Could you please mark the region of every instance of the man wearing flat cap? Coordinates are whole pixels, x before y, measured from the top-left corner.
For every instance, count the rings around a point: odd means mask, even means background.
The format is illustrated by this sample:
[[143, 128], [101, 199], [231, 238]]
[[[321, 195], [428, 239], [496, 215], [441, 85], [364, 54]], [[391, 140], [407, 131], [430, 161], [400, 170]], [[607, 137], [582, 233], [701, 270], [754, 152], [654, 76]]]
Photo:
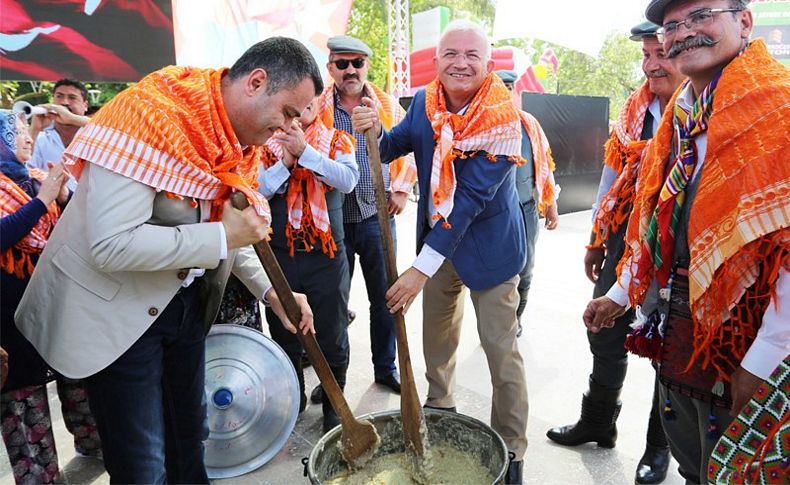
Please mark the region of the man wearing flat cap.
[[[356, 140], [356, 161], [359, 167], [359, 180], [354, 190], [344, 196], [343, 213], [346, 252], [352, 276], [357, 255], [358, 255], [370, 302], [370, 339], [375, 382], [385, 386], [396, 393], [400, 393], [400, 379], [395, 365], [396, 351], [394, 321], [386, 306], [387, 283], [382, 238], [378, 222], [374, 191], [364, 134], [353, 131], [350, 115], [354, 107], [362, 105], [363, 97], [370, 98], [387, 126], [397, 124], [405, 113], [397, 101], [366, 79], [372, 50], [361, 40], [347, 36], [336, 36], [328, 39], [329, 57], [327, 68], [334, 82], [327, 87], [321, 95], [320, 108], [327, 125], [352, 134]], [[390, 221], [393, 237], [395, 233], [394, 215], [402, 213], [416, 179], [416, 170], [412, 156], [406, 156], [382, 167], [389, 205]], [[318, 386], [311, 395], [311, 400], [317, 401], [322, 393]]]
[[[596, 203], [593, 207], [593, 227], [585, 258], [585, 274], [595, 285], [593, 296], [598, 297], [605, 294], [616, 282], [616, 269], [624, 250], [624, 238], [644, 149], [656, 130], [664, 108], [684, 78], [673, 67], [656, 35], [659, 26], [648, 21], [632, 27], [630, 39], [642, 43], [642, 69], [647, 80], [626, 101], [605, 148], [604, 164]], [[547, 436], [556, 442], [570, 447], [595, 440], [600, 446], [613, 447], [617, 436], [616, 421], [621, 408], [619, 399], [626, 374], [628, 361], [625, 343], [634, 315], [631, 310], [617, 319], [612, 329], [599, 333], [587, 332], [593, 363], [587, 392], [583, 395], [581, 417], [576, 424], [549, 429]], [[657, 389], [655, 391], [648, 424], [646, 449], [637, 467], [635, 482], [641, 484], [660, 483], [665, 479], [669, 463], [669, 450], [660, 417]], [[645, 389], [656, 386], [654, 382], [645, 382]]]
[[[535, 251], [538, 232], [538, 212], [545, 216], [545, 226], [549, 231], [558, 228], [559, 219], [556, 200], [559, 195], [559, 186], [556, 185], [554, 177], [554, 164], [548, 141], [538, 121], [530, 114], [520, 109], [517, 95], [513, 100], [521, 119], [521, 156], [526, 162], [516, 169], [516, 187], [525, 227], [525, 236], [527, 260], [519, 276], [518, 292], [519, 300], [516, 314], [518, 321], [517, 337], [521, 337], [523, 331], [521, 320], [527, 302], [535, 260]], [[512, 70], [500, 70], [495, 72], [512, 94], [518, 77], [517, 73]]]
[[[629, 305], [638, 307], [633, 350], [658, 362], [664, 427], [680, 472], [690, 482], [729, 480], [727, 461], [760, 464], [748, 467], [741, 481], [758, 482], [770, 479], [787, 483], [786, 444], [778, 430], [789, 414], [787, 405], [774, 409], [743, 406], [790, 352], [790, 167], [786, 156], [790, 151], [790, 72], [769, 54], [763, 40], [748, 41], [754, 20], [744, 0], [653, 0], [647, 8], [646, 18], [662, 26], [657, 32], [674, 67], [689, 79], [673, 97], [645, 156], [626, 236], [626, 249], [618, 281], [605, 296], [590, 301], [583, 321], [593, 333], [610, 326]], [[741, 410], [761, 432], [746, 434], [740, 420], [729, 425]], [[716, 446], [716, 441], [725, 430], [727, 434]]]

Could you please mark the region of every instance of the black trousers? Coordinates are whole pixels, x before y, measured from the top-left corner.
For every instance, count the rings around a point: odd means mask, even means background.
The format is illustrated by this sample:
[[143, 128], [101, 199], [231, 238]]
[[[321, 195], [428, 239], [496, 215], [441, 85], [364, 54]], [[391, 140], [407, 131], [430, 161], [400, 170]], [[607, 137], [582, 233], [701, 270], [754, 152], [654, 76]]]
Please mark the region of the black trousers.
[[[345, 248], [341, 240], [333, 258], [331, 259], [318, 248], [314, 248], [312, 252], [295, 252], [294, 257], [290, 256], [287, 249], [273, 248], [276, 257], [293, 291], [306, 294], [314, 315], [314, 324], [316, 331], [316, 339], [330, 366], [334, 368], [344, 368], [348, 366], [349, 359], [348, 322], [348, 303], [350, 288], [350, 278]], [[281, 346], [292, 360], [301, 359], [302, 347], [297, 336], [285, 330], [279, 319], [270, 308], [266, 308], [266, 317], [272, 338]]]

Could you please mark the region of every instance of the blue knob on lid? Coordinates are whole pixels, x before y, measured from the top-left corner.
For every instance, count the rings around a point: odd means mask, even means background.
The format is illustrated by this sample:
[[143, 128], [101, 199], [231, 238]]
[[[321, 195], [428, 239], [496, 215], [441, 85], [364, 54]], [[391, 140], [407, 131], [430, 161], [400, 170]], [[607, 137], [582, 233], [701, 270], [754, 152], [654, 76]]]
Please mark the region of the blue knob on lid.
[[229, 389], [225, 388], [221, 388], [214, 392], [212, 399], [215, 406], [220, 409], [224, 409], [230, 406], [233, 400], [233, 393]]

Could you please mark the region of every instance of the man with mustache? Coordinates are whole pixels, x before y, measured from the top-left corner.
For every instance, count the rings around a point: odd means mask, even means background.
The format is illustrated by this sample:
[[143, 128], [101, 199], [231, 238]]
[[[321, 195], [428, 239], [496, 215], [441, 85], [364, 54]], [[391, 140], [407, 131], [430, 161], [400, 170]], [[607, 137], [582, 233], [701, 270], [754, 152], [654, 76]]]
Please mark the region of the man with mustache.
[[[590, 301], [583, 320], [593, 333], [610, 326], [628, 305], [638, 306], [636, 327], [628, 349], [659, 361], [660, 396], [664, 404], [663, 422], [673, 456], [679, 461], [681, 474], [694, 484], [717, 475], [721, 464], [709, 458], [718, 438], [739, 411], [754, 413], [743, 406], [790, 351], [790, 166], [787, 162], [790, 110], [790, 73], [770, 55], [763, 40], [748, 41], [754, 18], [743, 0], [652, 0], [647, 9], [646, 18], [663, 26], [658, 32], [677, 70], [689, 78], [671, 101], [647, 153], [626, 235], [626, 248], [619, 281], [605, 296]], [[760, 455], [780, 470], [787, 450], [780, 447]], [[754, 416], [757, 424], [775, 430], [777, 421], [788, 417]], [[727, 454], [728, 445], [718, 445], [715, 451]], [[761, 440], [744, 438], [750, 447]], [[729, 458], [738, 458], [735, 446]]]
[[[366, 285], [370, 307], [370, 339], [375, 382], [388, 388], [396, 394], [400, 394], [400, 379], [395, 363], [396, 352], [394, 322], [386, 307], [387, 281], [382, 241], [364, 133], [352, 130], [351, 115], [354, 108], [363, 104], [363, 98], [367, 98], [378, 111], [388, 128], [399, 122], [405, 114], [398, 102], [372, 83], [366, 81], [372, 50], [361, 40], [346, 36], [337, 36], [329, 39], [327, 45], [330, 52], [327, 68], [334, 82], [326, 88], [322, 96], [324, 113], [330, 116], [326, 121], [328, 126], [351, 133], [356, 140], [356, 159], [359, 169], [359, 180], [354, 190], [345, 195], [343, 206], [343, 220], [346, 253], [352, 277], [357, 254]], [[413, 157], [405, 156], [382, 168], [389, 206], [390, 224], [395, 238], [395, 215], [402, 212], [416, 179]], [[321, 388], [319, 384], [311, 394], [311, 402], [321, 402]]]
[[[631, 29], [631, 40], [642, 42], [642, 69], [647, 79], [640, 88], [627, 99], [605, 148], [604, 165], [596, 203], [593, 207], [593, 228], [584, 261], [586, 275], [595, 285], [593, 297], [603, 296], [616, 282], [616, 267], [623, 254], [626, 226], [631, 210], [643, 151], [655, 132], [661, 118], [661, 114], [684, 77], [675, 70], [656, 36], [658, 25], [645, 21]], [[549, 429], [547, 436], [554, 441], [569, 447], [588, 442], [597, 442], [599, 446], [614, 447], [617, 436], [616, 422], [621, 408], [620, 395], [626, 374], [628, 357], [624, 344], [633, 319], [633, 312], [629, 311], [617, 319], [612, 330], [599, 333], [587, 332], [593, 359], [593, 368], [589, 378], [589, 387], [583, 396], [581, 416], [576, 424]], [[665, 479], [669, 462], [669, 451], [660, 418], [656, 387], [648, 424], [646, 449], [637, 467], [635, 482], [642, 484], [660, 483]]]
[[[59, 162], [66, 148], [71, 142], [81, 126], [85, 125], [89, 120], [85, 115], [89, 107], [87, 89], [83, 83], [70, 79], [61, 79], [55, 83], [52, 102], [55, 112], [44, 115], [37, 115], [33, 117], [31, 128], [31, 136], [35, 139], [34, 152], [27, 166], [47, 171], [49, 162], [54, 163]], [[66, 184], [73, 192], [76, 188], [76, 180], [71, 176]], [[68, 111], [75, 116], [68, 116], [64, 109]]]
[[377, 112], [369, 107], [357, 107], [353, 112], [354, 129], [360, 133], [372, 128], [379, 135], [383, 161], [414, 151], [421, 194], [417, 217], [418, 257], [387, 292], [390, 312], [406, 311], [423, 288], [423, 350], [429, 387], [425, 407], [455, 411], [455, 387], [456, 353], [460, 337], [465, 289], [469, 287], [476, 314], [480, 341], [487, 358], [493, 387], [491, 425], [502, 437], [512, 453], [505, 482], [521, 484], [523, 459], [527, 446], [526, 430], [528, 409], [525, 369], [517, 341], [518, 276], [526, 261], [524, 228], [515, 181], [516, 166], [521, 164], [521, 137], [520, 118], [507, 89], [493, 71], [490, 43], [484, 31], [476, 23], [457, 21], [448, 25], [441, 38], [434, 59], [438, 78], [416, 94], [404, 120], [390, 131], [382, 129]]

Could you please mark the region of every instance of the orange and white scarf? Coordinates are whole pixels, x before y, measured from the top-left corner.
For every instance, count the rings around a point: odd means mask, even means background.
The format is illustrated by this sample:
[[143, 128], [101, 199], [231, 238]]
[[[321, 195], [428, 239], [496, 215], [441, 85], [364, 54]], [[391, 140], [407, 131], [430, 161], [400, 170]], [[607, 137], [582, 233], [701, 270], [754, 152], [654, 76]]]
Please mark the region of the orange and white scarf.
[[444, 219], [443, 226], [449, 228], [447, 220], [453, 209], [456, 184], [454, 160], [460, 157], [467, 157], [470, 152], [485, 152], [490, 162], [496, 162], [496, 156], [505, 156], [517, 166], [524, 162], [520, 155], [521, 140], [520, 117], [517, 110], [513, 105], [510, 93], [500, 79], [493, 73], [489, 73], [463, 115], [451, 113], [447, 110], [444, 90], [439, 80], [435, 79], [425, 88], [426, 114], [433, 128], [436, 145], [433, 155], [430, 185], [433, 207], [432, 220]]
[[542, 128], [537, 120], [532, 115], [521, 110], [519, 110], [522, 125], [525, 129], [529, 137], [532, 149], [533, 158], [535, 186], [538, 193], [538, 208], [541, 214], [545, 214], [545, 210], [554, 203], [556, 194], [554, 184], [551, 178], [551, 173], [555, 171], [555, 166], [548, 140]]
[[[399, 104], [389, 95], [372, 83], [366, 81], [363, 92], [365, 96], [370, 97], [375, 103], [379, 118], [384, 129], [389, 130], [403, 119], [405, 112]], [[389, 165], [390, 181], [390, 191], [410, 193], [417, 179], [416, 165], [413, 154], [409, 154], [392, 161]], [[322, 93], [319, 105], [319, 117], [327, 127], [334, 127], [335, 89], [334, 84], [329, 84]]]
[[[745, 51], [726, 66], [718, 83], [707, 133], [707, 149], [698, 190], [692, 206], [688, 224], [690, 306], [694, 323], [694, 352], [690, 365], [699, 359], [702, 366], [713, 365], [725, 380], [730, 379], [725, 370], [740, 362], [756, 334], [782, 268], [790, 269], [790, 164], [786, 161], [790, 146], [790, 73], [771, 56], [762, 40], [755, 40]], [[666, 176], [665, 170], [675, 141], [669, 109], [649, 146], [639, 174], [640, 186], [635, 198], [626, 236], [626, 252], [620, 264], [631, 259], [630, 274], [636, 274], [645, 236]], [[632, 305], [642, 304], [652, 278], [632, 279], [629, 294]], [[674, 106], [678, 92], [667, 106]]]
[[642, 87], [630, 95], [624, 105], [614, 129], [605, 146], [604, 164], [613, 169], [616, 174], [615, 181], [601, 200], [598, 211], [593, 222], [593, 231], [595, 239], [591, 247], [602, 247], [609, 235], [614, 234], [628, 221], [635, 193], [636, 183], [640, 162], [647, 144], [647, 140], [641, 140], [645, 117], [649, 107], [656, 95], [649, 90], [649, 85], [646, 80]]
[[90, 123], [79, 132], [64, 154], [67, 169], [78, 179], [87, 161], [178, 198], [189, 198], [213, 201], [211, 220], [220, 220], [222, 205], [232, 191], [242, 191], [259, 214], [269, 220], [269, 209], [265, 198], [256, 191], [261, 147], [249, 147], [244, 151], [238, 140], [224, 107], [221, 90], [221, 80], [226, 70], [203, 69], [169, 66], [145, 77], [138, 83], [119, 94], [94, 116]]
[[[47, 208], [47, 213], [41, 217], [30, 233], [12, 247], [0, 254], [0, 268], [7, 273], [14, 274], [18, 279], [23, 279], [31, 275], [34, 269], [32, 255], [40, 254], [44, 248], [55, 224], [59, 218], [61, 211], [57, 204], [53, 202]], [[13, 214], [33, 199], [25, 191], [0, 171], [0, 217], [5, 217]], [[37, 169], [29, 169], [30, 177], [42, 183], [46, 179], [47, 173]]]
[[[312, 170], [297, 166], [296, 162], [291, 172], [287, 191], [285, 195], [288, 214], [288, 223], [286, 227], [286, 237], [291, 257], [295, 255], [295, 241], [302, 241], [305, 246], [312, 246], [316, 241], [320, 241], [324, 253], [333, 258], [337, 247], [332, 235], [325, 193], [334, 189], [321, 181]], [[327, 127], [322, 120], [320, 108], [319, 114], [315, 121], [305, 130], [305, 141], [322, 155], [334, 160], [338, 153], [354, 155], [354, 138], [346, 132]], [[265, 147], [262, 160], [264, 167], [268, 169], [283, 157], [283, 147], [271, 138]]]

